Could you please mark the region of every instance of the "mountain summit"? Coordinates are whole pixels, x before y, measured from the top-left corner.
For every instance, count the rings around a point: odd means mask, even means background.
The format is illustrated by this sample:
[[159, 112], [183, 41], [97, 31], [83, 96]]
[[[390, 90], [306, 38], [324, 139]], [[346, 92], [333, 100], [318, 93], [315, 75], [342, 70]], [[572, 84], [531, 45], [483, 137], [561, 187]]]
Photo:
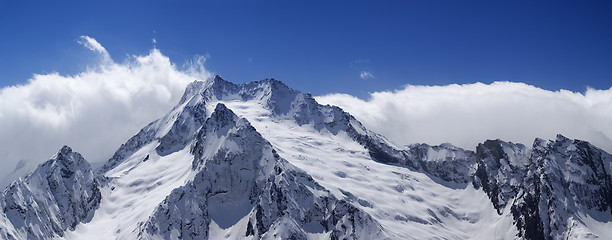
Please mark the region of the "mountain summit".
[[550, 141], [536, 139], [531, 147], [500, 140], [487, 140], [472, 151], [445, 144], [434, 146], [420, 144], [398, 147], [382, 136], [368, 130], [355, 118], [338, 107], [318, 104], [311, 95], [299, 92], [274, 79], [235, 84], [216, 76], [206, 81], [196, 81], [188, 85], [179, 103], [165, 116], [147, 125], [118, 149], [97, 174], [79, 154], [66, 147], [30, 174], [10, 185], [0, 197], [0, 236], [6, 239], [43, 239], [48, 238], [83, 239], [432, 239], [535, 239], [590, 238], [612, 236], [612, 156], [589, 143], [560, 136]]

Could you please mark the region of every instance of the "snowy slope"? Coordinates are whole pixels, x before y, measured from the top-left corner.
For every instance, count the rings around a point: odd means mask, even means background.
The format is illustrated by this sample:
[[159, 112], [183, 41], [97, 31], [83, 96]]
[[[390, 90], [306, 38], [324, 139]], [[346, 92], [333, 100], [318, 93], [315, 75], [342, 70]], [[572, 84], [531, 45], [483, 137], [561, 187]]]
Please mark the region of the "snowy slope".
[[100, 174], [107, 178], [102, 190], [102, 200], [100, 204], [100, 208], [89, 223], [78, 226], [74, 231], [67, 233], [66, 239], [134, 239], [138, 231], [139, 224], [147, 220], [153, 213], [158, 204], [164, 200], [173, 190], [184, 185], [193, 179], [196, 173], [192, 167], [194, 157], [190, 150], [189, 144], [196, 137], [195, 132], [201, 128], [205, 120], [201, 113], [205, 113], [203, 105], [194, 100], [190, 102], [184, 102], [176, 107], [164, 117], [150, 124], [120, 147], [114, 155], [102, 169]]
[[183, 187], [175, 189], [156, 210], [152, 217], [142, 226], [140, 237], [166, 239], [199, 239], [206, 235], [213, 239], [227, 238], [234, 239], [256, 238], [271, 239], [296, 239], [315, 238], [332, 239], [355, 238], [382, 239], [386, 237], [380, 226], [372, 218], [349, 203], [337, 199], [303, 172], [295, 168], [279, 157], [277, 153], [245, 119], [240, 119], [222, 104], [218, 104], [209, 120], [199, 133], [192, 150], [195, 154], [194, 166], [202, 168], [193, 181]]
[[[511, 207], [503, 203], [516, 197], [521, 190], [531, 185], [527, 166], [533, 167], [543, 163], [535, 161], [540, 155], [528, 155], [532, 151], [520, 145], [513, 146], [509, 143], [502, 144], [502, 154], [507, 161], [500, 167], [489, 167], [491, 175], [498, 174], [497, 181], [502, 182], [502, 196], [481, 190], [480, 180], [476, 174], [477, 170], [485, 165], [477, 152], [468, 151], [446, 144], [435, 146], [421, 144], [398, 149], [381, 137], [368, 131], [356, 120], [336, 107], [318, 105], [310, 96], [288, 88], [278, 81], [271, 80], [235, 85], [217, 78], [199, 94], [212, 105], [222, 101], [239, 115], [247, 118], [278, 151], [280, 155], [306, 171], [337, 196], [345, 195], [347, 199], [356, 199], [366, 211], [373, 202], [386, 202], [399, 197], [394, 193], [369, 202], [366, 186], [373, 181], [374, 196], [380, 196], [387, 192], [379, 190], [390, 180], [374, 181], [393, 174], [394, 170], [384, 173], [367, 174], [373, 169], [382, 169], [401, 165], [401, 171], [408, 171], [405, 175], [426, 175], [419, 183], [434, 182], [425, 190], [432, 190], [436, 200], [426, 201], [426, 210], [409, 216], [426, 216], [433, 211], [459, 220], [452, 224], [431, 224], [430, 235], [422, 235], [418, 237], [445, 236], [449, 238], [474, 236], [490, 228], [490, 222], [497, 222], [498, 233], [490, 231], [495, 236], [503, 236], [498, 232], [505, 232], [505, 238], [512, 236], [524, 236], [527, 226], [509, 227], [513, 222], [521, 225], [521, 214], [528, 214], [519, 212], [521, 199], [516, 199]], [[403, 217], [390, 214], [405, 211], [400, 204], [393, 204], [386, 212], [383, 206], [373, 207], [384, 214], [371, 213], [379, 222], [399, 225], [397, 220]], [[407, 221], [411, 227], [399, 226], [390, 228], [401, 237], [411, 237], [424, 230], [422, 226], [414, 227], [418, 221]], [[361, 166], [369, 166], [355, 173], [356, 178], [364, 178], [353, 190], [346, 190], [353, 180], [347, 172], [352, 163], [359, 163], [358, 159], [367, 160]], [[607, 185], [610, 170], [597, 171], [594, 181], [604, 180], [602, 189], [595, 185], [596, 190], [605, 192], [599, 201], [609, 205]], [[567, 176], [568, 172], [577, 171], [568, 166], [559, 167], [554, 176]], [[608, 154], [596, 148], [587, 158], [600, 154], [605, 157], [600, 162], [609, 164]], [[477, 203], [481, 206], [492, 204], [494, 210], [479, 207], [461, 206], [468, 203]], [[601, 206], [593, 215], [609, 216], [610, 212]], [[469, 209], [464, 213], [446, 214], [447, 209]], [[555, 237], [550, 231], [538, 230], [544, 236]], [[583, 213], [595, 208], [591, 205], [585, 204]], [[536, 174], [540, 179], [550, 175], [541, 172]], [[570, 230], [566, 227], [560, 227], [563, 236]], [[494, 216], [497, 220], [483, 219], [484, 215]], [[466, 193], [466, 197], [452, 198], [461, 194], [452, 191]], [[572, 197], [580, 194], [571, 192], [563, 197]], [[473, 186], [479, 188], [473, 193], [467, 193]], [[446, 201], [441, 201], [440, 195], [448, 194]], [[433, 202], [443, 202], [436, 208], [432, 208]], [[471, 199], [479, 196], [485, 200], [481, 202]], [[495, 195], [503, 200], [491, 200]], [[482, 222], [464, 216], [474, 216]], [[457, 199], [466, 201], [457, 205]], [[329, 169], [342, 169], [331, 173]], [[471, 214], [475, 208], [481, 212]], [[394, 229], [407, 229], [404, 233]], [[562, 211], [552, 211], [555, 216]], [[604, 232], [593, 235], [606, 236]], [[564, 155], [558, 159], [571, 157]], [[407, 202], [406, 198], [401, 198], [402, 202]], [[280, 106], [273, 103], [283, 102]], [[317, 161], [322, 164], [317, 168]], [[412, 208], [418, 203], [411, 203]]]
[[[311, 175], [319, 183], [331, 191], [337, 197], [354, 203], [359, 207], [370, 214], [379, 222], [396, 238], [424, 238], [436, 236], [448, 238], [468, 238], [472, 236], [505, 236], [512, 236], [517, 232], [512, 226], [512, 217], [508, 214], [498, 215], [484, 192], [475, 189], [465, 182], [461, 184], [449, 182], [417, 172], [405, 167], [384, 164], [373, 160], [369, 151], [344, 130], [350, 127], [364, 134], [370, 134], [353, 118], [336, 107], [318, 105], [310, 96], [297, 92], [274, 80], [269, 80], [239, 85], [234, 85], [217, 78], [215, 84], [223, 86], [213, 90], [205, 89], [201, 93], [208, 102], [206, 109], [211, 109], [217, 102], [222, 102], [240, 116], [248, 119], [263, 137], [269, 141], [282, 157]], [[438, 147], [419, 147], [432, 154], [423, 153], [429, 163], [458, 160], [462, 161], [468, 153], [448, 145], [448, 152]], [[284, 105], [279, 107], [270, 107], [270, 102], [281, 102], [272, 98], [276, 94], [282, 97]], [[491, 222], [500, 223], [491, 226]]]
[[[433, 147], [422, 143], [398, 148], [381, 136], [368, 130], [355, 118], [338, 107], [319, 105], [310, 95], [291, 89], [279, 81], [271, 79], [234, 85], [217, 76], [204, 82], [196, 81], [188, 86], [178, 105], [162, 118], [148, 125], [122, 145], [96, 175], [88, 165], [80, 170], [88, 176], [69, 185], [78, 192], [66, 197], [66, 189], [58, 191], [43, 184], [28, 183], [26, 190], [52, 208], [54, 200], [60, 208], [65, 205], [60, 199], [74, 199], [87, 205], [72, 211], [79, 217], [55, 217], [36, 207], [19, 211], [6, 208], [0, 215], [0, 234], [3, 238], [31, 236], [70, 239], [288, 239], [436, 239], [517, 239], [601, 238], [612, 235], [612, 180], [612, 156], [588, 143], [559, 136], [553, 142], [537, 139], [531, 147], [499, 140], [487, 140], [472, 151], [445, 144]], [[9, 205], [21, 192], [7, 188], [0, 204]], [[40, 167], [32, 174], [44, 178], [58, 175]], [[62, 198], [47, 197], [58, 193]], [[37, 223], [26, 226], [20, 222]]]

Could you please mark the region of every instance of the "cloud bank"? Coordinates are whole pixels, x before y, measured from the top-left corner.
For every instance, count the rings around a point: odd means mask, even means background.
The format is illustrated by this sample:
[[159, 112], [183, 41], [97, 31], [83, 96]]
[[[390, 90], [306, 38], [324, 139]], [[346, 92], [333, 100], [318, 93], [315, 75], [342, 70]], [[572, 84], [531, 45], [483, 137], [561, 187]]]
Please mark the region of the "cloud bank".
[[[158, 50], [153, 48], [148, 55], [134, 56], [122, 63], [115, 63], [104, 47], [91, 37], [83, 36], [78, 42], [99, 55], [99, 65], [77, 75], [68, 76], [55, 73], [33, 76], [26, 84], [0, 88], [0, 176], [17, 177], [10, 174], [16, 166], [24, 168], [25, 161], [30, 168], [47, 159], [63, 145], [68, 145], [80, 152], [90, 161], [106, 161], [119, 146], [146, 124], [160, 117], [177, 104], [187, 84], [197, 79], [204, 80], [212, 75], [204, 66], [206, 57], [196, 57], [179, 68]], [[402, 90], [372, 93], [368, 101], [344, 94], [333, 94], [317, 97], [319, 103], [337, 105], [351, 113], [372, 130], [382, 134], [399, 145], [418, 143], [438, 144], [448, 142], [469, 149], [474, 149], [477, 144], [487, 139], [501, 139], [530, 145], [536, 137], [551, 139], [558, 133], [574, 138], [586, 140], [612, 153], [612, 89], [604, 90], [589, 89], [583, 94], [564, 90], [552, 92], [522, 83], [497, 82], [490, 84], [475, 84], [436, 86], [407, 86]], [[361, 74], [363, 78], [374, 77], [371, 73]], [[0, 180], [2, 185], [8, 182]]]
[[82, 36], [79, 43], [100, 55], [100, 65], [74, 76], [67, 76], [56, 73], [33, 76], [25, 85], [11, 86], [0, 89], [0, 166], [0, 176], [5, 176], [12, 171], [20, 160], [26, 160], [34, 165], [46, 160], [64, 145], [69, 145], [76, 151], [81, 152], [90, 162], [107, 160], [118, 147], [141, 128], [150, 122], [160, 117], [177, 104], [187, 84], [197, 79], [204, 80], [212, 75], [204, 67], [205, 58], [201, 57], [196, 58], [183, 67], [178, 67], [158, 50], [153, 48], [148, 55], [131, 57], [123, 63], [114, 62], [104, 47], [91, 37]]
[[372, 93], [367, 101], [345, 94], [331, 94], [315, 98], [319, 103], [336, 105], [351, 113], [368, 128], [385, 136], [399, 145], [418, 143], [438, 144], [446, 142], [468, 149], [475, 149], [476, 145], [487, 139], [499, 139], [522, 143], [530, 147], [535, 138], [552, 139], [559, 133], [568, 137], [586, 140], [607, 151], [612, 153], [612, 88], [605, 90], [588, 89], [584, 94], [563, 90], [553, 92], [522, 83], [504, 82], [497, 82], [490, 84], [479, 83], [462, 85], [432, 86], [417, 86], [407, 85], [404, 89], [390, 92], [380, 92]]

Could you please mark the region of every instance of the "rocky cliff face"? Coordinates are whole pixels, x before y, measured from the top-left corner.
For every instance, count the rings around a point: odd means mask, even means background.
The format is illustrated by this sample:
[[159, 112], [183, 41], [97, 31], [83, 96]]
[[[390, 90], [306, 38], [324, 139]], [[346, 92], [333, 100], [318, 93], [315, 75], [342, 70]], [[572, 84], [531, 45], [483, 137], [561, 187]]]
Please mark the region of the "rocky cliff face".
[[488, 140], [483, 143], [478, 145], [476, 153], [478, 158], [477, 162], [476, 181], [488, 195], [497, 210], [500, 214], [509, 202], [516, 197], [524, 183], [529, 163], [530, 152], [525, 145], [505, 142], [500, 140]]
[[611, 212], [611, 199], [610, 170], [611, 156], [602, 150], [597, 148], [586, 142], [578, 140], [571, 140], [558, 134], [556, 141], [550, 141], [536, 139], [532, 148], [529, 152], [524, 145], [508, 143], [500, 141], [488, 141], [478, 146], [479, 165], [476, 178], [482, 185], [483, 190], [489, 195], [496, 208], [500, 211], [509, 204], [517, 226], [520, 232], [518, 236], [530, 239], [554, 239], [572, 237], [570, 230], [572, 221], [581, 215], [591, 211], [596, 211], [608, 216]]
[[79, 153], [74, 152], [65, 145], [53, 158], [38, 166], [35, 171], [9, 185], [0, 198], [0, 205], [6, 218], [15, 230], [12, 234], [6, 233], [5, 238], [14, 239], [46, 239], [56, 236], [63, 236], [65, 230], [73, 230], [76, 225], [89, 219], [98, 206], [101, 197], [98, 180], [89, 165]]

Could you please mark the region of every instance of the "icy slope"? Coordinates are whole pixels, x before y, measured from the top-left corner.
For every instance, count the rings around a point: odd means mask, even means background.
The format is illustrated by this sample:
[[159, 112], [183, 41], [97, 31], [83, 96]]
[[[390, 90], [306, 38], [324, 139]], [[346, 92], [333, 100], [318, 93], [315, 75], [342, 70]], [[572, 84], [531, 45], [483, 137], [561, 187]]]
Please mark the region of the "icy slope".
[[153, 212], [155, 208], [173, 189], [182, 186], [192, 178], [191, 164], [193, 158], [188, 149], [166, 156], [159, 156], [155, 150], [155, 144], [148, 144], [128, 158], [124, 164], [119, 165], [107, 173], [108, 180], [102, 189], [102, 200], [98, 209], [90, 222], [77, 226], [75, 230], [66, 234], [66, 239], [134, 239], [137, 233], [138, 223], [146, 220]]
[[204, 105], [205, 105], [200, 96], [193, 96], [189, 101], [181, 100], [181, 103], [163, 117], [149, 124], [132, 137], [118, 149], [108, 162], [102, 168], [100, 173], [104, 173], [115, 167], [146, 145], [151, 144], [156, 144], [156, 153], [162, 156], [168, 155], [184, 148], [195, 137], [194, 134], [202, 125], [206, 119]]
[[386, 238], [380, 226], [368, 214], [361, 211], [349, 203], [337, 199], [305, 173], [295, 168], [281, 158], [267, 141], [244, 119], [239, 118], [222, 104], [219, 104], [200, 132], [192, 150], [195, 154], [194, 166], [201, 169], [193, 181], [183, 187], [174, 190], [156, 210], [152, 217], [143, 226], [139, 237], [166, 239], [200, 239], [204, 238], [217, 239], [304, 239], [308, 238], [337, 239], [349, 238], [376, 239]]
[[99, 207], [90, 223], [80, 225], [73, 231], [66, 234], [66, 239], [134, 239], [138, 233], [138, 226], [152, 215], [157, 205], [169, 195], [173, 189], [183, 186], [192, 179], [195, 174], [192, 166], [194, 157], [190, 150], [190, 144], [196, 136], [196, 132], [201, 128], [205, 121], [203, 105], [195, 99], [190, 102], [184, 102], [176, 107], [164, 117], [150, 124], [120, 147], [114, 155], [99, 173], [107, 179], [102, 190], [102, 200]]
[[[371, 207], [373, 202], [384, 202], [399, 198], [404, 204], [407, 200], [394, 193], [385, 194], [380, 189], [390, 181], [398, 182], [397, 178], [381, 181], [375, 181], [398, 171], [408, 171], [403, 175], [412, 176], [426, 175], [418, 181], [423, 185], [428, 182], [434, 182], [423, 191], [433, 190], [435, 198], [425, 202], [426, 207], [416, 216], [425, 216], [435, 209], [445, 215], [459, 219], [456, 224], [433, 224], [424, 236], [468, 237], [486, 230], [489, 222], [502, 222], [493, 226], [504, 230], [506, 238], [516, 235], [531, 238], [550, 236], [558, 234], [540, 227], [537, 234], [530, 237], [524, 233], [531, 227], [538, 228], [536, 223], [527, 224], [521, 219], [536, 214], [527, 210], [522, 211], [526, 188], [534, 185], [533, 178], [551, 179], [554, 184], [562, 186], [573, 186], [566, 178], [582, 171], [594, 177], [583, 178], [595, 184], [580, 187], [575, 191], [565, 191], [562, 198], [575, 198], [585, 192], [602, 192], [596, 201], [605, 203], [609, 202], [608, 188], [609, 170], [589, 164], [566, 165], [555, 163], [551, 174], [544, 171], [549, 163], [535, 160], [542, 157], [521, 145], [501, 142], [501, 149], [489, 149], [493, 158], [487, 158], [485, 151], [486, 146], [493, 148], [494, 141], [487, 141], [474, 152], [461, 149], [448, 144], [433, 146], [422, 144], [412, 145], [402, 149], [395, 147], [382, 137], [367, 130], [354, 118], [337, 107], [319, 105], [309, 95], [297, 92], [274, 80], [267, 80], [237, 85], [225, 81], [217, 77], [199, 91], [193, 89], [190, 94], [202, 96], [210, 106], [222, 101], [239, 115], [247, 118], [278, 151], [280, 155], [306, 171], [337, 196], [357, 200], [365, 211], [372, 207], [371, 213], [381, 224], [400, 225], [397, 220], [403, 218], [389, 213], [403, 212], [407, 211], [397, 207], [386, 209], [382, 206]], [[605, 224], [610, 214], [605, 208], [582, 201], [578, 213], [564, 216], [560, 211], [552, 211], [551, 215], [568, 221], [562, 225], [551, 218], [539, 220], [560, 230], [560, 237], [569, 234], [570, 229], [567, 224], [575, 225], [589, 233], [589, 227], [582, 220], [574, 221], [578, 215], [596, 211], [586, 217], [592, 220], [594, 215]], [[602, 165], [609, 164], [608, 154], [590, 146], [590, 153], [582, 153], [584, 159], [594, 159]], [[419, 220], [415, 221], [408, 221], [411, 227], [397, 226], [407, 231], [392, 230], [402, 237], [411, 237], [425, 228], [419, 227], [413, 230], [415, 222], [432, 223]], [[347, 172], [354, 163], [367, 167], [355, 173], [362, 181], [353, 189], [347, 190], [353, 180]], [[491, 215], [498, 220], [475, 221], [466, 216], [476, 216]], [[375, 196], [386, 196], [377, 199], [368, 195], [368, 183], [377, 182], [371, 188], [377, 190]], [[389, 170], [383, 173], [367, 174], [373, 169], [381, 170], [396, 166], [401, 170]], [[470, 209], [462, 213], [445, 214], [444, 209]], [[479, 202], [481, 207], [492, 204], [493, 209], [460, 205]], [[561, 154], [557, 159], [569, 160], [576, 159], [576, 155]], [[460, 198], [454, 197], [470, 191], [475, 186], [474, 192]], [[460, 199], [467, 199], [466, 203], [456, 203]], [[434, 207], [436, 202], [442, 202], [441, 206]], [[604, 232], [591, 235], [605, 236]], [[513, 222], [517, 224], [515, 228], [509, 227]], [[603, 186], [593, 186], [601, 181]], [[582, 179], [573, 175], [570, 179]], [[329, 169], [342, 169], [333, 172]], [[482, 177], [477, 176], [478, 169]], [[447, 195], [447, 199], [438, 195]], [[558, 192], [564, 187], [557, 187]], [[418, 195], [419, 191], [411, 192]]]
[[[411, 146], [404, 150], [397, 148], [383, 137], [368, 130], [352, 116], [338, 107], [318, 104], [310, 94], [305, 94], [290, 88], [279, 81], [271, 79], [240, 84], [234, 84], [226, 81], [217, 76], [205, 82], [194, 82], [189, 85], [181, 101], [202, 102], [207, 105], [205, 109], [212, 109], [217, 102], [222, 102], [231, 107], [232, 104], [246, 104], [233, 110], [241, 115], [244, 110], [255, 109], [255, 114], [261, 115], [256, 119], [248, 119], [252, 122], [268, 120], [277, 125], [296, 125], [305, 129], [314, 129], [316, 133], [346, 134], [354, 141], [366, 148], [371, 158], [376, 161], [400, 165], [412, 168], [414, 170], [422, 170], [434, 176], [445, 180], [465, 183], [471, 181], [470, 177], [475, 171], [476, 160], [472, 151], [467, 151], [448, 144], [437, 146], [429, 146], [425, 144], [419, 144]], [[258, 128], [259, 132], [265, 129]]]
[[[261, 134], [270, 141], [281, 157], [309, 173], [319, 183], [328, 189], [338, 197], [354, 203], [370, 214], [392, 233], [396, 239], [419, 239], [437, 236], [449, 238], [468, 238], [472, 236], [494, 236], [503, 232], [512, 237], [516, 231], [512, 226], [512, 218], [508, 215], [498, 216], [484, 192], [476, 190], [469, 184], [446, 183], [440, 179], [432, 179], [428, 175], [413, 171], [407, 168], [380, 163], [372, 160], [368, 150], [352, 139], [345, 133], [320, 132], [310, 125], [300, 126], [290, 120], [277, 120], [264, 117], [270, 113], [255, 103], [233, 102], [227, 103], [230, 108], [242, 111], [243, 116], [252, 121], [256, 129], [260, 129]], [[495, 225], [490, 222], [500, 223]]]
[[64, 146], [53, 158], [38, 166], [35, 171], [9, 185], [0, 197], [0, 206], [3, 211], [0, 221], [1, 233], [3, 238], [10, 239], [46, 239], [56, 236], [64, 236], [64, 231], [74, 229], [79, 223], [88, 221], [99, 205], [100, 197], [99, 183], [90, 166], [79, 153], [74, 152], [68, 147]]
[[[466, 238], [473, 236], [512, 236], [516, 233], [510, 213], [498, 215], [485, 193], [473, 188], [466, 176], [475, 171], [475, 166], [465, 166], [464, 162], [475, 164], [474, 153], [448, 145], [433, 147], [422, 145], [414, 147], [415, 151], [407, 152], [395, 149], [381, 137], [367, 131], [360, 123], [337, 107], [319, 105], [309, 96], [290, 89], [278, 81], [271, 80], [235, 85], [218, 78], [201, 91], [188, 91], [194, 96], [200, 96], [208, 100], [206, 109], [210, 109], [220, 101], [239, 115], [248, 119], [266, 140], [270, 141], [280, 156], [311, 175], [320, 184], [329, 190], [337, 197], [356, 204], [360, 208], [369, 213], [389, 231], [393, 238], [425, 238], [429, 237]], [[355, 139], [355, 135], [364, 136], [383, 154], [397, 154], [403, 163], [409, 161], [417, 167], [422, 164], [432, 170], [433, 174], [417, 172], [410, 168], [373, 161], [373, 151], [366, 148]], [[270, 103], [282, 102], [272, 96], [283, 96], [284, 107], [271, 107]], [[449, 182], [432, 175], [447, 176], [449, 180], [458, 180]], [[443, 168], [456, 163], [459, 168], [455, 169]], [[499, 223], [492, 226], [491, 222]]]
[[[174, 189], [189, 189], [189, 186], [199, 186], [212, 183], [197, 180], [203, 178], [213, 181], [215, 178], [201, 168], [210, 169], [214, 161], [209, 164], [207, 160], [216, 156], [218, 162], [230, 157], [236, 152], [246, 151], [250, 148], [258, 148], [265, 147], [266, 142], [244, 119], [239, 121], [239, 131], [229, 123], [235, 122], [235, 116], [230, 110], [218, 111], [205, 121], [199, 121], [207, 116], [200, 96], [194, 96], [184, 101], [165, 117], [147, 126], [120, 148], [106, 166], [104, 175], [109, 179], [104, 187], [101, 205], [91, 222], [81, 225], [75, 231], [67, 233], [67, 238], [82, 239], [106, 239], [110, 238], [125, 239], [132, 239], [136, 237], [144, 223], [153, 213], [157, 206]], [[279, 211], [282, 207], [273, 205], [268, 200], [265, 210], [277, 208], [277, 215], [284, 216], [275, 218], [271, 216], [263, 222], [252, 221], [260, 227], [250, 235], [255, 236], [262, 236], [267, 232], [278, 232], [290, 229], [271, 226], [270, 224], [285, 224], [294, 217], [293, 224], [298, 224], [292, 233], [296, 234], [305, 231], [300, 227], [308, 222], [310, 229], [322, 222], [329, 221], [326, 231], [317, 232], [318, 236], [322, 234], [341, 236], [345, 233], [333, 232], [334, 227], [344, 226], [357, 231], [369, 228], [363, 234], [376, 234], [383, 236], [379, 226], [367, 215], [348, 203], [336, 200], [328, 192], [326, 196], [318, 196], [327, 191], [317, 185], [306, 174], [293, 174], [300, 177], [300, 181], [292, 180], [291, 184], [301, 186], [307, 184], [316, 190], [318, 197], [311, 196], [319, 201], [322, 210], [335, 213], [337, 218], [320, 219], [314, 218], [308, 221]], [[340, 216], [365, 221], [366, 226], [345, 223]], [[244, 131], [253, 136], [255, 140], [245, 145]], [[232, 227], [240, 230], [242, 235], [234, 234], [238, 238], [246, 233], [246, 225]], [[267, 170], [257, 178], [263, 178], [276, 172]], [[234, 195], [230, 198], [239, 201], [252, 201], [248, 197], [242, 200]], [[287, 187], [273, 190], [282, 191], [298, 191]], [[177, 215], [168, 221], [177, 221], [185, 215]], [[310, 211], [300, 216], [309, 216], [313, 209], [299, 210]], [[280, 161], [277, 154], [274, 158], [268, 162]], [[325, 204], [332, 206], [334, 211], [326, 208]], [[278, 181], [279, 186], [289, 180]], [[251, 151], [247, 156], [258, 156]], [[197, 172], [199, 177], [192, 181]], [[290, 173], [290, 167], [283, 167]], [[210, 218], [201, 220], [211, 222]], [[230, 173], [224, 177], [233, 177]], [[212, 230], [220, 227], [212, 226]], [[261, 164], [259, 161], [251, 164]], [[151, 234], [149, 231], [141, 234]], [[221, 224], [226, 228], [231, 227]], [[351, 214], [344, 212], [349, 210]]]

